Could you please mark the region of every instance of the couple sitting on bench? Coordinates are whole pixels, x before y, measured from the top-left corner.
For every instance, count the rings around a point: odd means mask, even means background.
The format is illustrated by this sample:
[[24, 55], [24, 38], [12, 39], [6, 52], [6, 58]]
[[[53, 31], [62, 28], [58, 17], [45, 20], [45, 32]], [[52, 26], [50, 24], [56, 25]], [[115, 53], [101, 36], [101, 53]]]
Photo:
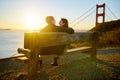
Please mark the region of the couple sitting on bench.
[[[55, 20], [53, 16], [47, 16], [46, 18], [46, 22], [48, 25], [39, 32], [64, 32], [69, 34], [73, 34], [74, 32], [75, 31], [71, 28], [69, 28], [68, 24], [68, 20], [64, 18], [61, 18], [60, 23], [59, 21], [59, 26], [56, 26], [55, 24]], [[58, 65], [57, 59], [58, 61], [59, 57], [58, 55], [60, 55], [64, 53], [65, 45], [60, 45], [60, 46], [46, 47], [41, 49], [41, 55], [44, 54], [44, 55], [47, 54], [56, 54], [56, 58], [55, 56], [54, 61], [55, 62], [51, 63], [51, 65], [56, 66]], [[42, 65], [42, 60], [40, 60], [40, 65]]]

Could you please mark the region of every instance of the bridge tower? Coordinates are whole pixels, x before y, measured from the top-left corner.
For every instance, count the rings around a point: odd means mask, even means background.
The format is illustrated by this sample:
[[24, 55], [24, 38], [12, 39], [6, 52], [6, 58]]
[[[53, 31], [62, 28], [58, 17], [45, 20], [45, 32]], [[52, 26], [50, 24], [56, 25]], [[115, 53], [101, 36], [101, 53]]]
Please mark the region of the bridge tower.
[[[102, 17], [102, 23], [106, 22], [105, 21], [105, 3], [101, 5], [98, 5], [97, 3], [96, 8], [96, 25], [95, 23], [96, 27], [97, 27], [99, 23], [98, 18], [101, 17]], [[103, 10], [101, 11], [101, 13], [99, 9]]]

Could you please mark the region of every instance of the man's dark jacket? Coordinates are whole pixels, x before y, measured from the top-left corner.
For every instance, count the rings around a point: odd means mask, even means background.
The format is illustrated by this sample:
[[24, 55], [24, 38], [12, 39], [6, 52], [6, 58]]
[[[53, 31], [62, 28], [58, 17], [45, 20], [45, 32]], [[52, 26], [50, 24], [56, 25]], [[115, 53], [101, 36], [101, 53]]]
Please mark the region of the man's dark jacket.
[[[75, 33], [73, 32], [75, 31], [71, 28], [67, 28], [56, 26], [52, 24], [50, 25], [48, 25], [39, 32], [63, 32], [71, 34]], [[64, 53], [65, 45], [60, 45], [60, 46], [46, 47], [41, 49], [41, 54], [47, 55], [50, 54], [56, 54], [60, 55]]]

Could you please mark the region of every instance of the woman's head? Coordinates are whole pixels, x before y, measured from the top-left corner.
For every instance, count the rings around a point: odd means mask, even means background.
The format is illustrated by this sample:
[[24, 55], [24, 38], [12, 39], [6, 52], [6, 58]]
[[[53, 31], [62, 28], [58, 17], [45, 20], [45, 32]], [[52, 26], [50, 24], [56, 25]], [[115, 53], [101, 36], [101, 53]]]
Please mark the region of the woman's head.
[[61, 18], [60, 22], [59, 23], [60, 26], [68, 28], [68, 20], [64, 18]]

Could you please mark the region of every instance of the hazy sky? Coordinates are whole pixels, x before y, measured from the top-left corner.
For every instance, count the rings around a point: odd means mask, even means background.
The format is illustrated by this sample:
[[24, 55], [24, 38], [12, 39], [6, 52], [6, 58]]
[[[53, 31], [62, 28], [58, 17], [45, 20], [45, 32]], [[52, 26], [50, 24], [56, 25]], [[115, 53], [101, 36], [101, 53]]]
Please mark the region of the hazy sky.
[[[33, 28], [37, 29], [42, 28], [46, 25], [45, 21], [45, 17], [49, 15], [53, 15], [56, 20], [56, 25], [58, 25], [60, 18], [66, 18], [70, 21], [68, 22], [73, 22], [76, 18], [80, 17], [81, 18], [77, 21], [75, 22], [79, 22], [81, 23], [76, 23], [74, 22], [73, 24], [77, 24], [79, 25], [74, 25], [74, 27], [71, 23], [70, 26], [71, 27], [75, 28], [73, 29], [78, 29], [82, 30], [86, 29], [90, 29], [95, 26], [95, 14], [96, 4], [101, 4], [106, 3], [106, 21], [117, 20], [115, 19], [120, 19], [120, 0], [0, 0], [0, 28], [4, 28], [21, 29], [26, 29], [35, 27]], [[91, 12], [91, 14], [88, 18], [84, 19], [86, 17], [90, 14]], [[87, 12], [90, 9], [92, 10], [90, 12]], [[112, 12], [109, 11], [111, 10]], [[85, 13], [86, 11], [87, 13]]]

